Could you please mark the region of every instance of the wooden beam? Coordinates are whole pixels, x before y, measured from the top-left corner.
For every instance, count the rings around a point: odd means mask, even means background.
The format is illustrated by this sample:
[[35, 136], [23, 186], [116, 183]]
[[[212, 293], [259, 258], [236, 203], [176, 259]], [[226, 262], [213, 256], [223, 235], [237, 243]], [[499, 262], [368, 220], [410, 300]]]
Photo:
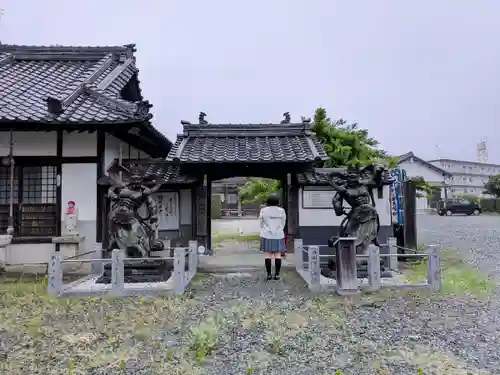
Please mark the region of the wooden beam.
[[106, 107], [110, 108], [133, 115], [137, 109], [137, 105], [135, 103], [129, 102], [115, 98], [105, 93], [101, 90], [97, 90], [97, 87], [93, 87], [89, 84], [85, 84], [83, 89], [86, 93], [92, 97], [100, 104]]
[[[56, 166], [57, 170], [56, 171], [58, 182], [56, 186], [56, 203], [58, 215], [57, 217], [58, 223], [56, 234], [59, 236], [61, 235], [61, 224], [62, 202], [62, 185], [63, 181], [62, 170], [63, 146], [63, 142], [64, 134], [62, 130], [57, 130], [57, 142], [56, 151], [58, 160]], [[57, 243], [56, 246], [60, 246]]]

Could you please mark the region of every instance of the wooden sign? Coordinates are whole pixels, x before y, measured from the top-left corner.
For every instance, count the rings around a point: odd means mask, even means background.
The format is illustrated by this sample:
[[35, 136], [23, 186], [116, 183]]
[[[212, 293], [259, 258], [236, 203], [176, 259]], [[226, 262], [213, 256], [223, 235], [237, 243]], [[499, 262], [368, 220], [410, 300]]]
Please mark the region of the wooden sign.
[[302, 195], [302, 204], [303, 208], [314, 208], [333, 209], [332, 201], [335, 191], [329, 190], [303, 190]]

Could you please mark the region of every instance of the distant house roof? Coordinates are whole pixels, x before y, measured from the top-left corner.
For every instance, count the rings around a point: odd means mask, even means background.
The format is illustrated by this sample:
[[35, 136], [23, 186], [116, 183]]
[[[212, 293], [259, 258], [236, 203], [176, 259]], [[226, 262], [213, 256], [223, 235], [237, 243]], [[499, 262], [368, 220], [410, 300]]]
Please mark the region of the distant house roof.
[[194, 124], [183, 122], [183, 133], [179, 135], [166, 160], [188, 163], [220, 163], [235, 162], [248, 163], [271, 162], [306, 162], [323, 161], [327, 159], [325, 151], [310, 129], [309, 123], [285, 124]]
[[453, 175], [449, 172], [432, 164], [431, 163], [420, 158], [416, 156], [415, 155], [412, 151], [409, 152], [400, 156], [399, 157], [397, 164], [400, 164], [406, 161], [411, 160], [417, 161], [422, 164], [435, 171], [442, 174], [444, 176], [449, 176]]
[[134, 54], [135, 45], [96, 47], [7, 45], [0, 43], [0, 127], [9, 127], [13, 122], [17, 126], [36, 123], [49, 125], [90, 125], [136, 123], [141, 123], [157, 141], [155, 145], [160, 145], [169, 150], [172, 144], [167, 138], [153, 127], [149, 121], [153, 117], [149, 112], [152, 106], [148, 101], [144, 101], [140, 90]]

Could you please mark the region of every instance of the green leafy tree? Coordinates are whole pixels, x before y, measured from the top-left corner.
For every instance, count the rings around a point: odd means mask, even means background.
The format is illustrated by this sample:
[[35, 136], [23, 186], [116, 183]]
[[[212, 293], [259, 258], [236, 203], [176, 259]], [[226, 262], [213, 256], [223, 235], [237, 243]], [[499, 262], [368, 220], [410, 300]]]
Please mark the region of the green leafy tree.
[[274, 193], [279, 194], [280, 188], [280, 182], [277, 180], [258, 178], [249, 178], [242, 187], [240, 187], [238, 194], [243, 204], [244, 203], [257, 203], [261, 204], [265, 203], [270, 194]]
[[341, 119], [334, 122], [327, 116], [327, 111], [323, 108], [318, 108], [315, 112], [312, 129], [330, 159], [326, 163], [326, 167], [356, 166], [369, 164], [375, 162], [379, 162], [384, 164], [388, 167], [394, 167], [398, 158], [389, 156], [385, 151], [379, 148], [379, 142], [368, 134], [368, 130], [360, 128], [357, 123], [348, 124], [345, 120]]
[[491, 195], [497, 198], [500, 198], [500, 174], [496, 174], [498, 175], [490, 176], [488, 181], [485, 185], [485, 191], [482, 193], [485, 194]]
[[[312, 124], [312, 128], [317, 138], [322, 145], [329, 158], [325, 163], [325, 167], [335, 167], [364, 165], [376, 162], [383, 164], [390, 168], [394, 167], [398, 161], [397, 157], [390, 156], [383, 150], [379, 148], [379, 144], [377, 140], [369, 136], [368, 131], [359, 127], [357, 123], [348, 124], [345, 120], [341, 119], [334, 122], [327, 116], [327, 111], [323, 108], [318, 108], [315, 112]], [[274, 192], [278, 192], [279, 186], [279, 181], [258, 178], [250, 179], [240, 188], [239, 195], [243, 203], [264, 203], [269, 195]]]
[[429, 199], [432, 197], [433, 193], [433, 187], [421, 176], [410, 177], [409, 179], [414, 185], [416, 189], [416, 197], [421, 198], [426, 197]]

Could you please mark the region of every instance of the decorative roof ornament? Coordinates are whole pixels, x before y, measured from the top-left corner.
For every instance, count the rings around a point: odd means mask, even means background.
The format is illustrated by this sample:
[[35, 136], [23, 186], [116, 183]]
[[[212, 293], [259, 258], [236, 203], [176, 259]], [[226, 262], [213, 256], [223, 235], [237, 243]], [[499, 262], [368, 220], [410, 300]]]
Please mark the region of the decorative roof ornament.
[[140, 101], [136, 103], [136, 108], [134, 114], [136, 117], [143, 118], [152, 118], [151, 114], [149, 112], [153, 105], [148, 101], [144, 101]]
[[207, 125], [208, 123], [208, 121], [204, 119], [207, 115], [206, 113], [202, 112], [199, 113], [198, 121], [199, 119], [199, 124], [203, 125]]
[[290, 124], [291, 122], [291, 117], [289, 112], [287, 112], [283, 113], [283, 115], [284, 119], [279, 123], [283, 124]]

